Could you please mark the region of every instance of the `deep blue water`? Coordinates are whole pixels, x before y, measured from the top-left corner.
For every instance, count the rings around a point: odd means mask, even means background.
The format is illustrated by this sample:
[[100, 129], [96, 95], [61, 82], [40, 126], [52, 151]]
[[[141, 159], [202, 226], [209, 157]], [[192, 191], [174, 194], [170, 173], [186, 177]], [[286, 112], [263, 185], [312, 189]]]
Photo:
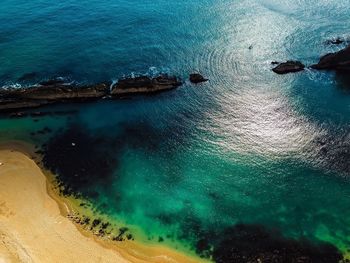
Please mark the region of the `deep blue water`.
[[[37, 123], [30, 119], [0, 120], [0, 137], [29, 140], [39, 143], [47, 138], [30, 138], [29, 132], [45, 126], [67, 128], [68, 132], [83, 129], [88, 136], [87, 141], [105, 137], [107, 142], [95, 147], [108, 148], [106, 158], [115, 159], [113, 172], [109, 171], [103, 181], [84, 177], [89, 184], [80, 184], [76, 190], [90, 197], [99, 209], [114, 218], [139, 227], [150, 236], [171, 235], [176, 240], [195, 243], [200, 237], [200, 233], [223, 228], [241, 222], [276, 227], [289, 237], [327, 241], [338, 246], [344, 252], [350, 245], [350, 187], [350, 82], [347, 76], [340, 76], [332, 72], [318, 72], [308, 69], [301, 73], [279, 76], [271, 71], [271, 61], [300, 60], [307, 65], [317, 62], [321, 55], [342, 49], [345, 45], [327, 45], [326, 40], [339, 36], [349, 39], [350, 10], [347, 1], [306, 0], [290, 1], [265, 0], [259, 1], [196, 0], [192, 1], [137, 0], [129, 1], [112, 0], [100, 1], [38, 1], [4, 0], [0, 5], [0, 86], [17, 84], [25, 85], [56, 76], [60, 76], [81, 82], [93, 82], [114, 80], [134, 72], [152, 74], [167, 72], [178, 76], [186, 82], [177, 90], [151, 97], [140, 97], [129, 100], [63, 107], [78, 108], [78, 113], [70, 119], [48, 117]], [[193, 87], [186, 79], [192, 71], [199, 71], [211, 80], [207, 83]], [[36, 72], [35, 76], [24, 81], [18, 81], [25, 74]], [[68, 175], [61, 178], [73, 184]]]

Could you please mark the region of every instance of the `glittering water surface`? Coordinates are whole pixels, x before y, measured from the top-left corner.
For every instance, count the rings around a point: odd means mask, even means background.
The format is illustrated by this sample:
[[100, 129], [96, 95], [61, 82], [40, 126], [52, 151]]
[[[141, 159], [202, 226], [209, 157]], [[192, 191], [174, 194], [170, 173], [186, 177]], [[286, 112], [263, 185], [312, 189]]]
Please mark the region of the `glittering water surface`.
[[[58, 144], [72, 144], [64, 138], [91, 143], [86, 150], [105, 157], [110, 168], [93, 174], [81, 171], [85, 161], [78, 162], [79, 168], [68, 159], [60, 165], [72, 168], [61, 179], [92, 200], [98, 209], [116, 219], [139, 227], [152, 239], [164, 238], [194, 245], [205, 233], [214, 232], [239, 223], [256, 224], [276, 228], [288, 237], [327, 241], [334, 244], [344, 252], [350, 247], [350, 190], [349, 185], [350, 165], [350, 80], [331, 72], [317, 72], [309, 69], [301, 73], [279, 76], [271, 72], [271, 60], [299, 59], [308, 65], [317, 61], [320, 55], [345, 47], [324, 44], [326, 40], [338, 36], [349, 37], [350, 12], [347, 1], [271, 1], [226, 1], [168, 1], [158, 0], [150, 1], [90, 0], [88, 4], [73, 0], [54, 3], [44, 0], [31, 1], [3, 0], [0, 7], [0, 85], [26, 84], [59, 75], [81, 82], [93, 82], [115, 79], [131, 72], [144, 73], [169, 72], [185, 79], [190, 72], [198, 70], [211, 80], [207, 83], [194, 86], [187, 82], [177, 90], [151, 97], [140, 97], [127, 100], [78, 105], [55, 106], [59, 109], [76, 109], [77, 113], [70, 116], [47, 116], [36, 122], [33, 118], [9, 119], [4, 116], [0, 121], [0, 135], [3, 140], [18, 139], [40, 143], [53, 141], [45, 136], [29, 134], [45, 127], [52, 128]], [[36, 72], [27, 80], [19, 80], [25, 73]], [[70, 176], [79, 169], [78, 180]], [[68, 151], [75, 158], [79, 158], [78, 154]]]

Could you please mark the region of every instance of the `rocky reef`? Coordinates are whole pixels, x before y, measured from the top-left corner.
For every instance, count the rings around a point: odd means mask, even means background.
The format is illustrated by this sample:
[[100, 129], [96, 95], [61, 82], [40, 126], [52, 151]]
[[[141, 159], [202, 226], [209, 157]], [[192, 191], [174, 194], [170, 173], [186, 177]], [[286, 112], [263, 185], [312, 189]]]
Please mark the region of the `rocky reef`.
[[117, 98], [123, 95], [144, 94], [154, 93], [169, 90], [176, 88], [182, 84], [176, 77], [165, 75], [160, 75], [160, 76], [153, 78], [147, 76], [131, 77], [119, 80], [117, 84], [113, 85], [111, 90], [108, 83], [101, 83], [89, 85], [79, 85], [75, 83], [67, 83], [61, 78], [44, 81], [36, 85], [23, 88], [10, 88], [0, 89], [0, 112], [12, 112], [21, 109], [34, 108], [54, 103], [75, 102], [98, 100], [104, 98]]
[[108, 89], [106, 84], [100, 84], [84, 86], [78, 86], [74, 84], [54, 83], [53, 84], [41, 85], [17, 89], [6, 89], [0, 91], [0, 112], [18, 110], [16, 109], [34, 108], [60, 102], [95, 100], [100, 99], [107, 94]]
[[[326, 41], [325, 44], [339, 45], [346, 43], [349, 45], [337, 52], [331, 53], [321, 56], [318, 63], [310, 66], [310, 68], [317, 70], [334, 70], [338, 72], [345, 72], [347, 75], [350, 70], [350, 45], [348, 44], [348, 40], [339, 37], [332, 39]], [[305, 69], [305, 65], [299, 61], [289, 61], [282, 63], [274, 61], [270, 63], [275, 66], [272, 71], [278, 74], [284, 74], [301, 71]]]
[[160, 75], [160, 76], [153, 78], [147, 76], [143, 76], [132, 78], [127, 78], [119, 80], [114, 86], [113, 84], [110, 94], [114, 96], [129, 94], [141, 94], [152, 93], [170, 90], [176, 88], [182, 84], [176, 77], [165, 75]]

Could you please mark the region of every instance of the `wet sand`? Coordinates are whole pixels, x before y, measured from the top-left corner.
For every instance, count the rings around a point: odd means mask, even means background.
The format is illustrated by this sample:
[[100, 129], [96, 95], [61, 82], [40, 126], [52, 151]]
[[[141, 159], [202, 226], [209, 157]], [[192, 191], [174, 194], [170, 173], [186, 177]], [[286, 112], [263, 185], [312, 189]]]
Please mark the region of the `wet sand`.
[[43, 173], [33, 160], [21, 152], [13, 150], [0, 150], [0, 262], [116, 262], [120, 263], [127, 262], [197, 262], [198, 260], [162, 246], [148, 246], [129, 241], [121, 242], [117, 245], [99, 239], [91, 235], [84, 233], [60, 211], [64, 203], [60, 203], [57, 197], [53, 198], [49, 193], [48, 181]]

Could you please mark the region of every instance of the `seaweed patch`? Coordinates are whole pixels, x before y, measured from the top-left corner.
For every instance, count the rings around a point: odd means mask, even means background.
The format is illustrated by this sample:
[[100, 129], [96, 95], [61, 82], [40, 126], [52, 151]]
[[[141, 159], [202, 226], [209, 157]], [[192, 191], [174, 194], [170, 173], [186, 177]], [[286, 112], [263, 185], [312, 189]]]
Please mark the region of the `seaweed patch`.
[[77, 194], [83, 191], [84, 196], [90, 197], [94, 197], [99, 194], [91, 189], [88, 184], [108, 183], [111, 176], [117, 164], [117, 160], [113, 154], [108, 154], [109, 149], [107, 140], [100, 136], [96, 136], [88, 132], [81, 125], [72, 125], [66, 130], [52, 137], [43, 148], [43, 165], [57, 175], [58, 180], [62, 182], [61, 187], [62, 194]]
[[284, 237], [279, 231], [269, 230], [260, 225], [237, 224], [224, 230], [220, 235], [213, 236], [202, 239], [197, 242], [197, 252], [200, 252], [204, 255], [211, 255], [214, 261], [218, 263], [243, 263], [252, 262], [301, 263], [309, 263], [313, 262], [320, 263], [339, 263], [343, 258], [341, 252], [334, 246], [328, 243], [322, 242], [315, 243], [304, 239], [298, 240]]

